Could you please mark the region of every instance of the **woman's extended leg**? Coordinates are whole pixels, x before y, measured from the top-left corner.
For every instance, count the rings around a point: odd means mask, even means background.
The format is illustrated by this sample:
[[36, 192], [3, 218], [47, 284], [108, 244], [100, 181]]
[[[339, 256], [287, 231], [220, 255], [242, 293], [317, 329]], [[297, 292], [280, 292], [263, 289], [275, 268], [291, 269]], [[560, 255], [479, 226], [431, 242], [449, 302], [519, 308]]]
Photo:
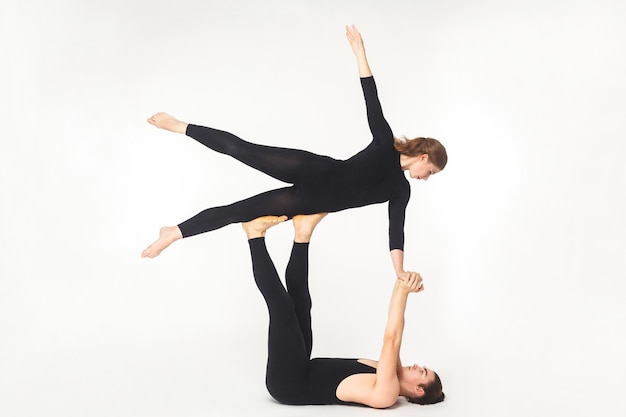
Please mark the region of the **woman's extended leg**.
[[300, 382], [304, 382], [309, 361], [309, 357], [294, 307], [294, 302], [282, 284], [274, 265], [267, 251], [264, 238], [265, 232], [268, 228], [285, 220], [286, 217], [266, 216], [241, 225], [247, 234], [251, 254], [254, 279], [267, 304], [269, 316], [268, 354], [266, 381], [267, 388], [274, 398], [282, 402], [291, 402], [298, 397], [301, 389]]
[[184, 134], [186, 130], [188, 124], [177, 119], [166, 113], [160, 112], [153, 115], [147, 119], [147, 122], [161, 129], [167, 130], [176, 133], [180, 133]]
[[167, 226], [161, 228], [159, 234], [159, 238], [143, 251], [142, 250], [141, 258], [153, 258], [157, 256], [166, 248], [174, 242], [178, 240], [183, 238], [182, 232], [178, 226]]
[[340, 161], [334, 159], [327, 156], [318, 155], [304, 150], [268, 146], [251, 143], [244, 140], [231, 133], [207, 127], [190, 124], [186, 130], [186, 134], [211, 149], [230, 156], [251, 167], [284, 182], [294, 184], [309, 182], [318, 176], [331, 172]]
[[301, 190], [294, 187], [287, 187], [266, 192], [229, 205], [210, 208], [203, 211], [176, 226], [162, 227], [160, 233], [159, 238], [143, 251], [141, 257], [153, 258], [157, 256], [172, 243], [180, 239], [192, 236], [220, 228], [229, 224], [249, 221], [263, 215], [285, 215], [291, 217], [297, 214], [308, 214], [307, 209], [317, 211], [315, 206], [316, 201], [307, 195], [303, 195]]
[[148, 122], [159, 128], [178, 133], [185, 133], [190, 137], [217, 152], [228, 155], [253, 168], [284, 182], [294, 184], [314, 181], [317, 176], [330, 173], [340, 161], [327, 156], [318, 155], [307, 151], [287, 148], [260, 145], [248, 142], [228, 132], [206, 127], [190, 124], [180, 121], [165, 113], [157, 113], [149, 118]]

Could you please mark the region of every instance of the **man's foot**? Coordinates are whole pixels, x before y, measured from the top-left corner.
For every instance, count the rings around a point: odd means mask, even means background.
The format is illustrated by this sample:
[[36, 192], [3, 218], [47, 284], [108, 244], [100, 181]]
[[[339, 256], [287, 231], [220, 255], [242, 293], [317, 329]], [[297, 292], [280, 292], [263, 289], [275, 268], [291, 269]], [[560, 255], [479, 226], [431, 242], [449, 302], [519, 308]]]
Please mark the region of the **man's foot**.
[[166, 113], [160, 112], [153, 115], [147, 119], [148, 123], [162, 129], [177, 133], [186, 133], [188, 123], [183, 122]]
[[177, 226], [172, 226], [170, 227], [162, 227], [160, 230], [159, 238], [143, 251], [141, 255], [142, 258], [153, 258], [157, 256], [172, 243], [182, 238], [182, 233]]
[[274, 226], [287, 220], [287, 216], [283, 215], [284, 216], [263, 216], [255, 219], [251, 221], [242, 223], [242, 227], [247, 235], [248, 239], [251, 239], [265, 236], [265, 232], [270, 228]]
[[316, 213], [318, 214], [304, 215], [297, 215], [292, 218], [295, 232], [294, 242], [299, 243], [306, 243], [310, 241], [312, 233], [317, 225], [328, 213]]

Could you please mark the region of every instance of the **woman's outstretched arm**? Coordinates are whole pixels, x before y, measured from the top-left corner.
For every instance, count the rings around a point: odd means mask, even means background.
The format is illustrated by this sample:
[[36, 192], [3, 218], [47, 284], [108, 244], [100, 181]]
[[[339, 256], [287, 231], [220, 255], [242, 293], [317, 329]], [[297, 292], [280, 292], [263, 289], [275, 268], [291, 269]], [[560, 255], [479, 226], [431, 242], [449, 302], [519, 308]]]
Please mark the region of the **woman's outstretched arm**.
[[390, 253], [393, 267], [397, 278], [404, 278], [406, 273], [404, 270], [404, 251], [400, 249], [394, 249], [390, 251]]
[[355, 55], [357, 59], [358, 68], [360, 77], [363, 78], [373, 76], [367, 60], [364, 44], [361, 35], [355, 25], [346, 26], [346, 36]]

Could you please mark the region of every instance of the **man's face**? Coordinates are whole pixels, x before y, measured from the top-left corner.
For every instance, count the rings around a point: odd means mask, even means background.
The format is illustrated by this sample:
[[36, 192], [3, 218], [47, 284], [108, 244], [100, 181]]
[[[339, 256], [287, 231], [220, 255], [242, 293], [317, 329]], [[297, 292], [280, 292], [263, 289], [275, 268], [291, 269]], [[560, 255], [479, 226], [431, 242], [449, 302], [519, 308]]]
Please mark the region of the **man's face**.
[[427, 386], [434, 382], [435, 378], [435, 372], [428, 368], [416, 364], [407, 367], [407, 379], [412, 385], [416, 386]]

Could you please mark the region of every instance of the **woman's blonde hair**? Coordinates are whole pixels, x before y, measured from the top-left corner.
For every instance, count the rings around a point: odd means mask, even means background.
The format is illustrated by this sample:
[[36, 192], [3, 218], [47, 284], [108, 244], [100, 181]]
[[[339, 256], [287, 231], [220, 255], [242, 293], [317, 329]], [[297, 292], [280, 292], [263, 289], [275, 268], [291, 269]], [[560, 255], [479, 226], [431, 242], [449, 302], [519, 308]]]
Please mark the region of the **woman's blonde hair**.
[[442, 171], [445, 167], [448, 159], [445, 147], [436, 139], [427, 137], [418, 137], [413, 139], [409, 139], [405, 137], [394, 138], [394, 146], [397, 151], [407, 156], [419, 156], [427, 153], [430, 162], [431, 162]]

